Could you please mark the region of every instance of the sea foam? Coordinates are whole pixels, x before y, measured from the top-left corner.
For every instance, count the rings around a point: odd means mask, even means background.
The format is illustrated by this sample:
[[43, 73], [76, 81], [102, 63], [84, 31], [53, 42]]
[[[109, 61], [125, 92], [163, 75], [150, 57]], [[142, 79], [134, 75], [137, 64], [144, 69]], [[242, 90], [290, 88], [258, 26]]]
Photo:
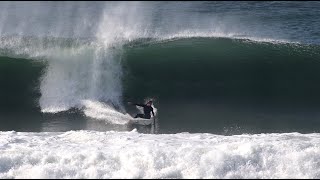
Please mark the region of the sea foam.
[[243, 135], [225, 136], [209, 134], [192, 134], [188, 133], [170, 134], [141, 134], [134, 130], [130, 132], [112, 132], [80, 131], [31, 133], [23, 132], [0, 132], [0, 178], [320, 178], [320, 134], [303, 134], [295, 133]]

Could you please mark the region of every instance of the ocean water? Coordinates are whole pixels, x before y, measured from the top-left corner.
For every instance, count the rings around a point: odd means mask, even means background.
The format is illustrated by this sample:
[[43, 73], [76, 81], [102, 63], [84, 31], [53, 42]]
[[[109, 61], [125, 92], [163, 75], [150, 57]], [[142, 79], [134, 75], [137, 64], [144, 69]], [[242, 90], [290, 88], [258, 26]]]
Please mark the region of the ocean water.
[[[320, 86], [320, 37], [320, 2], [154, 2], [0, 2], [0, 178], [320, 178], [319, 168]], [[149, 99], [153, 100], [157, 116], [153, 126], [131, 125], [130, 120], [140, 110], [126, 102], [145, 103]]]

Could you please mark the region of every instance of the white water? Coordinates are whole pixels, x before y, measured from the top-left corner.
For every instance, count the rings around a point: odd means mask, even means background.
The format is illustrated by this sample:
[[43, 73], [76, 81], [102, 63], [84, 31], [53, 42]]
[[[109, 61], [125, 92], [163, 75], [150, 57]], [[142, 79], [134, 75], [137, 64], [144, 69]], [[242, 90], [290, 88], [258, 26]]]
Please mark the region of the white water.
[[92, 101], [88, 100], [86, 100], [81, 103], [86, 107], [84, 110], [84, 112], [86, 116], [95, 118], [95, 119], [104, 121], [107, 123], [116, 124], [120, 124], [124, 125], [128, 123], [128, 122], [134, 118], [129, 115], [130, 114], [123, 114], [114, 109], [112, 106], [99, 102]]
[[130, 132], [106, 132], [84, 131], [71, 131], [63, 133], [36, 133], [14, 132], [0, 132], [0, 178], [320, 178], [320, 134], [301, 134], [297, 133], [224, 136], [209, 134], [193, 134], [185, 133], [166, 135], [139, 134], [134, 130]]

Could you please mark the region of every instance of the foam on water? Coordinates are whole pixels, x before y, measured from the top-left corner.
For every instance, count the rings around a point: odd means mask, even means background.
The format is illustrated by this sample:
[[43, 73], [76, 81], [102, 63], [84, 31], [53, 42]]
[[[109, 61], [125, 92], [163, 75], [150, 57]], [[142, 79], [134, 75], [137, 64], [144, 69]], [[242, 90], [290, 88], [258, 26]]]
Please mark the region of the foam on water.
[[117, 132], [71, 131], [63, 133], [56, 132], [52, 133], [0, 132], [0, 178], [320, 178], [320, 134], [301, 134], [297, 133], [224, 136], [209, 134], [193, 134], [185, 133], [166, 135], [139, 134], [134, 130], [130, 132]]
[[85, 115], [99, 120], [103, 120], [107, 122], [107, 123], [118, 124], [126, 124], [132, 119], [134, 119], [128, 114], [123, 114], [119, 112], [111, 106], [107, 104], [105, 104], [101, 102], [96, 102], [89, 100], [83, 100], [84, 110]]

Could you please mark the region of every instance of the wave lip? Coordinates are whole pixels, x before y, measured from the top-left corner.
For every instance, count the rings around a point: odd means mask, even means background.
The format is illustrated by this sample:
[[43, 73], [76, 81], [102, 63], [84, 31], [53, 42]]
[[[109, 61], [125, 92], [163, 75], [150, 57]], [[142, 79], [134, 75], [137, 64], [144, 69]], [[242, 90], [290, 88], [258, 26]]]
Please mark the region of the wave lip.
[[244, 35], [237, 33], [233, 33], [213, 32], [209, 32], [211, 31], [205, 32], [200, 31], [202, 30], [197, 31], [191, 30], [185, 30], [179, 32], [166, 35], [158, 37], [157, 39], [163, 40], [163, 41], [186, 38], [227, 38], [241, 40], [248, 40], [254, 42], [261, 42], [277, 44], [301, 44], [301, 42], [284, 39], [279, 39], [264, 37], [252, 36], [248, 35]]
[[320, 134], [301, 134], [297, 133], [224, 136], [211, 134], [196, 134], [184, 133], [165, 135], [140, 134], [135, 131], [127, 132], [119, 132], [71, 131], [63, 133], [57, 132], [34, 133], [18, 132], [0, 132], [0, 178], [316, 178], [320, 177], [319, 168]]

